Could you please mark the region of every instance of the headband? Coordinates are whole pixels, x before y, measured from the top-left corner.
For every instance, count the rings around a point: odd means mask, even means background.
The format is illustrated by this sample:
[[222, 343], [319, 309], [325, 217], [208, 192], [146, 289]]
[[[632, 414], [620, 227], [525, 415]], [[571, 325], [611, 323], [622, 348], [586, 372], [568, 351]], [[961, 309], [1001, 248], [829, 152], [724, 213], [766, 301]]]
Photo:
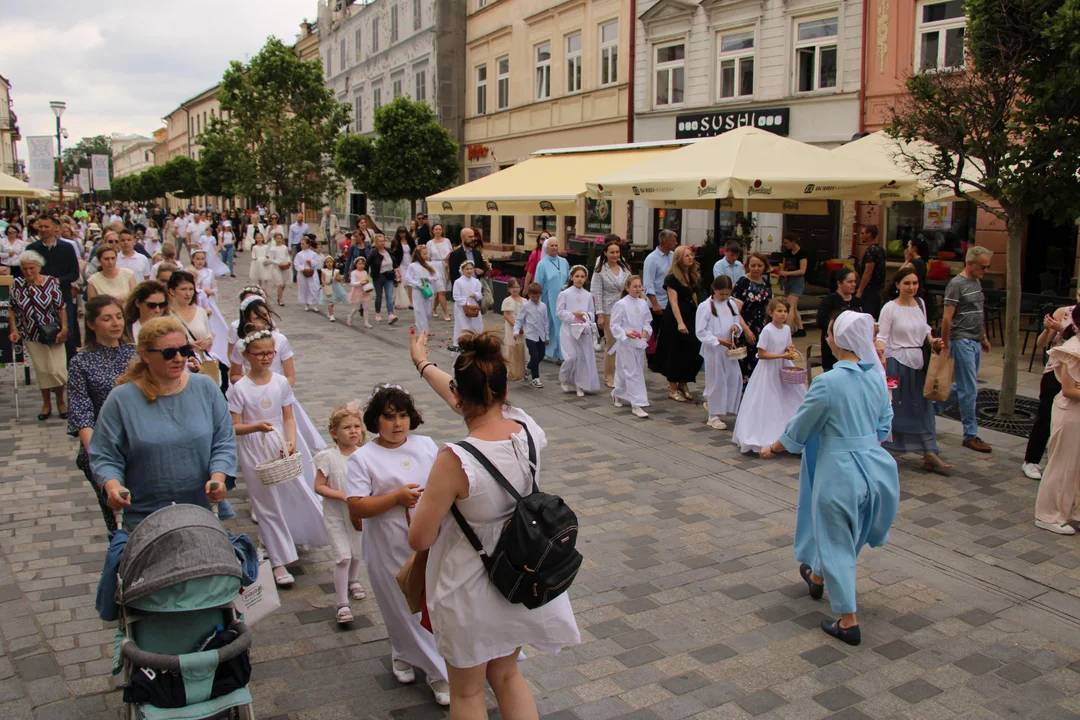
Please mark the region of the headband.
[[361, 408], [361, 402], [355, 399], [348, 402], [343, 406], [345, 410], [352, 414], [359, 416], [362, 416], [363, 412]]
[[407, 395], [411, 395], [408, 390], [397, 384], [379, 383], [374, 386], [367, 400], [364, 405], [365, 412], [377, 394], [383, 391], [392, 389], [400, 391]]
[[265, 330], [262, 330], [251, 333], [239, 341], [240, 348], [242, 353], [246, 353], [249, 346], [256, 341], [266, 339], [273, 339], [273, 335], [271, 331]]
[[588, 271], [586, 267], [582, 265], [576, 265], [571, 267], [568, 274], [568, 277], [572, 277], [572, 276], [578, 269], [586, 273], [586, 276], [588, 276]]
[[262, 301], [265, 299], [257, 295], [250, 295], [241, 302], [239, 307], [241, 312], [246, 311], [248, 307], [257, 301]]
[[257, 295], [265, 299], [265, 293], [261, 287], [257, 286], [249, 286], [242, 287], [242, 289], [238, 295], [238, 298], [245, 295]]
[[466, 260], [466, 261], [462, 263], [459, 267], [459, 274], [461, 271], [462, 273], [465, 266], [471, 266], [475, 267], [475, 264], [471, 261]]

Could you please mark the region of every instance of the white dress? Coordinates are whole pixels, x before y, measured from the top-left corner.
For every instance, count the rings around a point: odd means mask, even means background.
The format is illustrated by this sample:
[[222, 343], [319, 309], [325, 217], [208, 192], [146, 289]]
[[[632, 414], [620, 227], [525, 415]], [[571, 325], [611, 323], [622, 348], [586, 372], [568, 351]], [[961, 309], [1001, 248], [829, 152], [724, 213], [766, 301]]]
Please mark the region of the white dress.
[[[719, 344], [718, 338], [731, 341], [733, 327], [737, 336], [743, 334], [738, 318], [742, 302], [731, 298], [726, 303], [715, 303], [712, 297], [699, 304], [696, 315], [696, 335], [701, 344], [700, 354], [704, 359], [706, 381], [704, 393], [710, 415], [731, 415], [738, 413], [743, 387], [740, 361], [726, 357], [727, 348]], [[712, 315], [715, 306], [716, 316]]]
[[[336, 564], [348, 559], [359, 560], [362, 556], [361, 532], [356, 531], [352, 524], [347, 502], [323, 497], [323, 521], [329, 541], [332, 556]], [[333, 446], [320, 451], [315, 455], [314, 462], [315, 466], [327, 479], [327, 485], [331, 490], [347, 492], [347, 466], [348, 456], [343, 455], [337, 446]]]
[[[397, 504], [384, 513], [364, 520], [363, 558], [392, 647], [392, 658], [423, 669], [429, 680], [446, 680], [446, 665], [436, 648], [435, 637], [421, 626], [419, 614], [412, 614], [396, 580], [397, 574], [411, 555], [408, 539], [409, 525], [405, 508]], [[438, 451], [436, 444], [427, 436], [409, 435], [403, 445], [394, 449], [384, 448], [374, 441], [367, 443], [350, 457], [347, 464], [347, 497], [369, 497], [389, 494], [408, 484], [425, 486]]]
[[229, 274], [228, 266], [221, 259], [217, 249], [217, 244], [214, 238], [208, 235], [202, 235], [198, 240], [199, 245], [206, 253], [207, 267], [212, 270], [216, 276], [223, 276]]
[[434, 289], [438, 292], [445, 292], [449, 291], [446, 269], [446, 262], [453, 249], [451, 242], [445, 237], [441, 243], [436, 243], [435, 240], [430, 240], [427, 244], [429, 259], [429, 264], [434, 267], [438, 276], [438, 285]]
[[[255, 471], [255, 466], [267, 458], [264, 439], [269, 442], [272, 453], [279, 450], [279, 443], [260, 432], [237, 437], [238, 464], [243, 475], [252, 509], [259, 520], [258, 532], [273, 567], [290, 564], [298, 559], [296, 544], [319, 546], [328, 542], [323, 524], [320, 499], [305, 482], [291, 480], [271, 486], [264, 485]], [[269, 421], [284, 434], [283, 408], [294, 404], [294, 397], [286, 377], [274, 373], [266, 385], [257, 385], [246, 376], [229, 388], [227, 398], [230, 412], [239, 414], [244, 424]], [[297, 450], [310, 459], [310, 452], [297, 434]]]
[[[613, 397], [625, 400], [635, 407], [643, 407], [649, 405], [644, 375], [645, 361], [645, 354], [651, 330], [652, 313], [648, 302], [643, 298], [637, 298], [627, 295], [612, 305], [608, 329], [615, 341], [610, 353], [615, 355], [616, 362]], [[644, 333], [645, 337], [641, 339], [627, 337], [627, 331], [636, 331]]]
[[438, 273], [434, 271], [438, 266], [428, 262], [433, 271], [426, 270], [417, 262], [413, 262], [407, 266], [403, 280], [405, 285], [413, 288], [414, 324], [418, 332], [427, 332], [429, 328], [429, 320], [432, 310], [434, 295], [426, 299], [420, 291], [420, 287], [425, 280], [433, 291], [437, 291]]
[[[530, 645], [544, 652], [556, 653], [563, 647], [580, 643], [580, 637], [568, 594], [564, 593], [542, 607], [530, 610], [523, 605], [510, 603], [495, 589], [480, 558], [466, 539], [451, 513], [447, 513], [429, 555], [426, 573], [427, 604], [439, 652], [453, 667], [468, 668], [511, 654], [520, 646]], [[469, 481], [469, 497], [455, 503], [487, 552], [492, 553], [504, 526], [515, 508], [515, 501], [469, 453], [454, 443], [449, 448], [458, 456]], [[529, 454], [525, 431], [519, 431], [508, 441], [486, 441], [469, 438], [469, 442], [486, 456], [518, 491], [524, 493], [531, 486], [531, 477], [526, 471]], [[525, 423], [539, 454], [547, 445], [546, 434], [528, 415], [518, 409], [506, 407], [503, 415]], [[537, 455], [538, 486], [543, 487]]]
[[[806, 384], [791, 384], [781, 381], [780, 368], [793, 365], [792, 361], [785, 359], [760, 359], [747, 385], [733, 433], [733, 441], [743, 453], [759, 451], [761, 447], [770, 445], [778, 439], [789, 421], [798, 410], [806, 394]], [[788, 325], [778, 328], [770, 322], [764, 328], [758, 338], [758, 350], [780, 355], [791, 343], [791, 331]]]
[[217, 304], [217, 286], [215, 274], [209, 267], [205, 267], [197, 272], [197, 280], [198, 304], [206, 310], [209, 316], [209, 326], [214, 335], [213, 345], [209, 354], [218, 361], [228, 364], [228, 342], [230, 334], [230, 327], [221, 312]]
[[[293, 266], [297, 272], [298, 304], [305, 305], [319, 305], [320, 283], [317, 272], [322, 265], [322, 256], [311, 249], [307, 249], [297, 253], [293, 262]], [[302, 272], [306, 268], [313, 270], [314, 274], [310, 277], [306, 277]]]
[[[587, 392], [597, 392], [600, 388], [600, 382], [598, 377], [592, 330], [595, 319], [595, 313], [592, 294], [588, 290], [571, 286], [559, 294], [556, 307], [556, 316], [561, 322], [559, 333], [559, 339], [564, 361], [559, 372], [560, 383], [573, 386]], [[584, 322], [579, 320], [572, 314], [576, 311], [585, 313], [587, 318]]]
[[150, 254], [151, 258], [157, 253], [161, 252], [162, 243], [156, 234], [152, 236], [148, 233], [152, 232], [157, 233], [156, 229], [147, 229], [147, 233], [144, 237], [143, 244], [145, 250]]
[[251, 250], [250, 279], [256, 283], [274, 280], [276, 276], [272, 262], [270, 259], [270, 246], [264, 245], [254, 245]]
[[453, 343], [456, 344], [462, 333], [466, 331], [472, 331], [476, 333], [482, 333], [484, 329], [484, 321], [482, 315], [470, 318], [465, 315], [464, 305], [474, 305], [479, 306], [479, 300], [482, 296], [482, 287], [480, 281], [474, 277], [470, 278], [462, 275], [455, 282], [453, 287], [454, 317]]
[[269, 246], [269, 257], [273, 263], [268, 268], [270, 272], [270, 276], [276, 286], [281, 287], [285, 286], [289, 277], [289, 269], [279, 267], [283, 263], [287, 265], [291, 262], [289, 250], [286, 245]]

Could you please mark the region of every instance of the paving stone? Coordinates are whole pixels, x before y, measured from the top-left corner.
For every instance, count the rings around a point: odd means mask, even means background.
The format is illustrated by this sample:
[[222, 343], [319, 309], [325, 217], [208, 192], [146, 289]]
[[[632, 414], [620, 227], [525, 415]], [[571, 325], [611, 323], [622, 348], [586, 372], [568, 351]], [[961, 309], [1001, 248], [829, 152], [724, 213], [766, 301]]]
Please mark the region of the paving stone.
[[759, 617], [769, 623], [779, 623], [790, 619], [798, 615], [795, 611], [784, 605], [776, 605], [760, 610], [755, 614]]
[[996, 619], [996, 616], [992, 614], [979, 609], [974, 609], [958, 615], [956, 617], [964, 622], [974, 626], [981, 626]]
[[660, 685], [675, 695], [680, 695], [697, 690], [709, 684], [707, 679], [696, 673], [691, 673], [683, 675], [677, 676], [662, 681]]
[[1041, 673], [1029, 666], [1023, 663], [1018, 662], [1007, 665], [1000, 668], [996, 671], [997, 675], [1015, 684], [1024, 684], [1041, 676]]
[[664, 658], [664, 654], [651, 645], [644, 645], [613, 656], [626, 667], [632, 668]]
[[923, 628], [933, 624], [933, 622], [922, 616], [915, 613], [905, 614], [890, 621], [895, 626], [910, 633], [914, 633]]
[[816, 666], [821, 667], [844, 659], [848, 656], [845, 653], [830, 645], [822, 645], [817, 648], [802, 653], [800, 657], [804, 660]]
[[785, 699], [770, 690], [760, 690], [737, 699], [735, 703], [751, 715], [756, 717], [772, 711], [788, 703]]
[[828, 716], [828, 720], [872, 720], [870, 716], [867, 715], [857, 708], [853, 707], [849, 707], [832, 715]]
[[942, 693], [941, 689], [920, 678], [905, 683], [891, 690], [892, 694], [911, 704], [916, 704], [924, 700]]
[[631, 626], [621, 619], [615, 619], [595, 624], [585, 628], [590, 634], [599, 639], [604, 639], [620, 633], [624, 633], [632, 630]]
[[722, 593], [735, 600], [742, 600], [760, 594], [761, 590], [753, 585], [747, 584], [740, 584], [721, 590]]
[[730, 647], [721, 643], [712, 645], [689, 652], [691, 657], [705, 664], [712, 664], [736, 656], [738, 653]]
[[901, 640], [897, 640], [875, 647], [873, 651], [890, 660], [899, 660], [918, 651], [918, 649], [905, 641]]
[[623, 647], [629, 649], [654, 642], [658, 639], [654, 634], [647, 630], [635, 630], [612, 636], [613, 640]]
[[863, 696], [842, 685], [830, 689], [813, 697], [813, 700], [823, 707], [831, 711], [838, 711], [855, 704], [863, 700]]
[[953, 663], [958, 667], [974, 675], [981, 675], [997, 669], [1001, 667], [1001, 663], [980, 653], [975, 653], [959, 660]]

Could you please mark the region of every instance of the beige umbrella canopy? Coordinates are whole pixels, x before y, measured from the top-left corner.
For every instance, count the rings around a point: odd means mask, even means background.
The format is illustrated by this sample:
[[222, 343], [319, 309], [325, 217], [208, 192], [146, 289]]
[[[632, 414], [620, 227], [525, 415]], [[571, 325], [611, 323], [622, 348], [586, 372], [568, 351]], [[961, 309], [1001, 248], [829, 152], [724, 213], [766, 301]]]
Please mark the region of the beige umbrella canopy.
[[29, 199], [38, 199], [42, 197], [41, 192], [38, 190], [30, 187], [29, 184], [11, 175], [0, 173], [0, 197], [9, 197]]
[[744, 127], [709, 138], [617, 171], [595, 177], [586, 183], [590, 196], [651, 201], [713, 200], [729, 198], [755, 200], [866, 200], [911, 199], [917, 196], [917, 179], [895, 168], [889, 169], [836, 155], [829, 151], [755, 128]]

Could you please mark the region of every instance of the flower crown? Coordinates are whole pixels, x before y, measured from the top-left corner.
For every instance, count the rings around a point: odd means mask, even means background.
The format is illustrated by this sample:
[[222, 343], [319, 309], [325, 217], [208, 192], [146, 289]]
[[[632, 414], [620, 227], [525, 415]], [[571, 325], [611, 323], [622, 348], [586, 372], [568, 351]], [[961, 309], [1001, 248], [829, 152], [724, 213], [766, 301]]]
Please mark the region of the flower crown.
[[392, 389], [398, 390], [407, 395], [411, 395], [408, 390], [397, 384], [379, 383], [374, 386], [367, 400], [364, 405], [365, 412], [377, 394], [382, 391]]
[[464, 267], [468, 266], [472, 266], [475, 267], [475, 265], [472, 261], [466, 260], [459, 266], [459, 273], [463, 273]]
[[260, 301], [265, 302], [265, 298], [261, 296], [257, 295], [250, 295], [241, 302], [239, 307], [241, 312], [245, 311], [254, 303]]
[[239, 341], [238, 345], [239, 345], [242, 353], [246, 353], [249, 346], [256, 341], [267, 339], [273, 339], [273, 335], [271, 331], [265, 330], [261, 330], [249, 334]]
[[265, 293], [262, 287], [250, 285], [242, 288], [238, 295], [238, 299], [246, 295], [257, 295], [265, 299]]

